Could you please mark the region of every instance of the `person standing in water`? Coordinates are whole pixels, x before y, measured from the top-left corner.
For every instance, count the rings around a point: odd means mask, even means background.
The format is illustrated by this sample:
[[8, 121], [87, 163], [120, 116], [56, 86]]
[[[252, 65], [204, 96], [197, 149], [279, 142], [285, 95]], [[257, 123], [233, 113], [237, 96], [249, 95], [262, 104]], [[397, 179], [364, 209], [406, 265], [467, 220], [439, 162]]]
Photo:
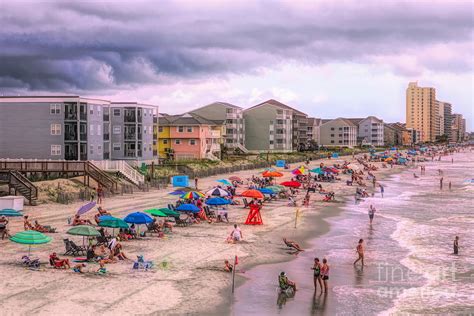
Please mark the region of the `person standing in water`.
[[361, 261], [363, 267], [364, 265], [364, 254], [363, 239], [360, 239], [356, 248], [356, 252], [358, 253], [358, 258], [353, 264], [354, 266], [357, 262]]
[[454, 249], [453, 253], [456, 255], [458, 255], [459, 247], [459, 243], [458, 245], [459, 240], [459, 236], [456, 236], [453, 243], [453, 251]]
[[319, 258], [314, 258], [314, 264], [312, 268], [310, 268], [314, 271], [313, 274], [313, 279], [315, 291], [317, 291], [317, 285], [319, 282], [319, 285], [322, 293], [323, 289], [323, 283], [321, 277], [321, 264], [319, 260]]
[[324, 292], [327, 293], [328, 291], [328, 286], [327, 282], [329, 278], [329, 266], [325, 257], [322, 262], [324, 262], [323, 263], [321, 267], [321, 277], [323, 281], [324, 285]]
[[372, 206], [374, 205], [370, 205], [368, 213], [369, 217], [370, 224], [371, 226], [373, 221], [374, 215], [376, 211], [375, 207]]
[[380, 186], [381, 197], [383, 198], [384, 196], [384, 186], [380, 184], [379, 186]]

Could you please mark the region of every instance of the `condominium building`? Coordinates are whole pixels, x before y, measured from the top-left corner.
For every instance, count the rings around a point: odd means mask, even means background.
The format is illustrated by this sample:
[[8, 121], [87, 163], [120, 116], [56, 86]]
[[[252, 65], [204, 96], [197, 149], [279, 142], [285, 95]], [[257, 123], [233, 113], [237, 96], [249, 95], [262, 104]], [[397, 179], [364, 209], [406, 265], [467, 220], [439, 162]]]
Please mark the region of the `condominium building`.
[[320, 127], [321, 123], [321, 119], [317, 118], [310, 117], [309, 119], [308, 117], [307, 130], [307, 138], [309, 149], [313, 149], [313, 144], [317, 145], [318, 143]]
[[153, 159], [153, 123], [153, 113], [157, 113], [157, 107], [134, 103], [113, 103], [109, 101], [75, 96], [38, 96], [34, 97], [0, 97], [0, 158], [22, 158], [70, 160], [136, 159], [141, 160]]
[[453, 115], [452, 113], [452, 127], [451, 125], [452, 141], [455, 142], [460, 142], [464, 141], [466, 134], [466, 120], [464, 119], [462, 114], [458, 114], [454, 113]]
[[158, 112], [158, 108], [153, 105], [142, 104], [134, 102], [113, 102], [111, 105], [111, 123], [112, 159], [125, 160], [129, 159], [136, 160], [152, 160], [157, 157], [157, 153], [154, 149], [154, 144], [157, 140], [157, 136], [154, 132], [154, 118]]
[[272, 99], [259, 104], [244, 110], [245, 132], [245, 147], [250, 150], [255, 151], [290, 151], [304, 149], [307, 144], [307, 115], [289, 106]]
[[437, 101], [438, 105], [440, 124], [439, 132], [439, 136], [445, 135], [449, 141], [452, 139], [451, 133], [452, 119], [452, 106], [450, 103], [439, 101]]
[[380, 146], [384, 146], [384, 125], [383, 120], [379, 119], [374, 116], [369, 116], [366, 118], [349, 118], [348, 120], [355, 124], [357, 127], [357, 132], [358, 144], [363, 145]]
[[400, 123], [388, 123], [384, 125], [384, 145], [391, 146], [409, 146], [413, 144], [412, 136], [410, 131], [405, 128], [404, 124]]
[[0, 97], [0, 158], [9, 158], [71, 160], [99, 160], [111, 158], [110, 126], [110, 101], [72, 96], [29, 96], [25, 97]]
[[319, 128], [319, 135], [318, 144], [324, 146], [329, 147], [333, 146], [344, 147], [352, 147], [357, 146], [357, 138], [358, 128], [356, 124], [347, 119], [343, 118], [335, 118], [337, 119], [325, 120], [323, 119], [321, 124]]
[[190, 112], [200, 116], [208, 120], [213, 121], [217, 124], [223, 124], [224, 128], [223, 132], [224, 144], [227, 148], [234, 149], [238, 149], [243, 152], [247, 152], [245, 145], [245, 125], [243, 115], [243, 109], [240, 107], [229, 103], [221, 102], [215, 102], [193, 110]]
[[208, 120], [194, 113], [188, 113], [180, 115], [172, 115], [160, 114], [158, 118], [158, 128], [159, 136], [158, 145], [160, 158], [171, 160], [194, 159], [203, 159], [205, 158], [214, 160], [219, 159], [221, 152], [221, 145], [223, 142], [223, 125], [214, 123], [214, 121]]
[[406, 122], [407, 128], [411, 128], [421, 132], [421, 139], [425, 142], [432, 142], [436, 140], [436, 137], [439, 132], [439, 128], [440, 124], [438, 114], [439, 116], [438, 104], [436, 101], [436, 92], [434, 88], [428, 87], [419, 87], [416, 82], [410, 82], [406, 91]]

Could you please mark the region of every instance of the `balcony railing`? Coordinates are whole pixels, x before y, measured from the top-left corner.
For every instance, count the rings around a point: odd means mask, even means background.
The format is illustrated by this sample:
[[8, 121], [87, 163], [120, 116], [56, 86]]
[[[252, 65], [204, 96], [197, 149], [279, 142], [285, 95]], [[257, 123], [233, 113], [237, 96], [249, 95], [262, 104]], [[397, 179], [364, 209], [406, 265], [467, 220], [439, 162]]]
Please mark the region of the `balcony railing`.
[[110, 139], [110, 134], [106, 133], [108, 134], [103, 134], [103, 140], [105, 141], [109, 141]]
[[108, 122], [110, 120], [110, 116], [111, 115], [107, 114], [104, 113], [103, 117], [103, 121], [106, 122]]
[[75, 141], [79, 140], [77, 138], [77, 133], [66, 133], [65, 136], [65, 141]]

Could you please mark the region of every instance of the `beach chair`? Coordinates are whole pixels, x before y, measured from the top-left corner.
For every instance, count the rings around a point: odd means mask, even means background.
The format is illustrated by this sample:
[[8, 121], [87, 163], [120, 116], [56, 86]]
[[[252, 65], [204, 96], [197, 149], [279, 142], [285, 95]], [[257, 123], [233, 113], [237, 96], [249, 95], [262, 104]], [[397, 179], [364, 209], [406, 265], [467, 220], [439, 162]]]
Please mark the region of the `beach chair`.
[[29, 268], [38, 269], [40, 268], [40, 263], [38, 258], [33, 259], [26, 255], [22, 257], [22, 264]]
[[244, 209], [245, 208], [249, 207], [249, 204], [246, 198], [243, 198], [244, 205]]
[[64, 254], [65, 255], [75, 256], [80, 255], [86, 255], [86, 250], [84, 247], [78, 246], [72, 241], [68, 239], [63, 239], [65, 246], [66, 250]]
[[181, 216], [179, 217], [175, 217], [176, 225], [177, 226], [184, 227], [188, 226], [188, 222], [187, 218], [185, 219], [186, 218], [181, 218]]
[[204, 206], [204, 208], [206, 215], [207, 216], [211, 218], [216, 218], [216, 214], [214, 210], [211, 210], [209, 206]]
[[134, 270], [142, 270], [147, 271], [147, 270], [152, 268], [153, 266], [153, 261], [145, 261], [142, 255], [138, 255], [140, 256], [137, 256], [137, 261], [134, 262], [132, 268]]
[[174, 205], [172, 204], [168, 204], [168, 208], [171, 210], [175, 210], [176, 209]]

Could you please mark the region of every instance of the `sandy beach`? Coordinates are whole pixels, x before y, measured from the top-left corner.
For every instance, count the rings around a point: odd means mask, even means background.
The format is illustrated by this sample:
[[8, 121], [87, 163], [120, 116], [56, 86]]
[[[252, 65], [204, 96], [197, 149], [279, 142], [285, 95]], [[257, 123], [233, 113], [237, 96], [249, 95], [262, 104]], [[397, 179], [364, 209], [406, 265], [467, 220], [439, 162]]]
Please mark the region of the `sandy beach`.
[[[91, 271], [82, 275], [74, 273], [70, 270], [56, 270], [44, 264], [39, 271], [27, 270], [19, 264], [21, 256], [27, 252], [27, 247], [4, 240], [0, 241], [0, 273], [4, 276], [0, 290], [0, 305], [3, 314], [97, 314], [112, 314], [121, 313], [143, 314], [226, 313], [225, 307], [231, 298], [231, 275], [222, 270], [224, 259], [232, 260], [236, 254], [239, 260], [237, 279], [240, 284], [245, 278], [245, 270], [260, 264], [285, 261], [294, 258], [284, 246], [280, 238], [285, 237], [297, 240], [305, 248], [305, 240], [316, 237], [328, 231], [328, 224], [321, 218], [332, 215], [327, 213], [330, 205], [344, 204], [345, 196], [354, 195], [355, 187], [346, 186], [347, 175], [341, 175], [342, 180], [334, 183], [323, 183], [324, 189], [336, 192], [336, 202], [324, 203], [320, 194], [312, 194], [309, 207], [288, 207], [287, 201], [282, 199], [264, 204], [262, 211], [264, 226], [243, 226], [248, 211], [241, 206], [232, 206], [229, 210], [230, 223], [198, 224], [182, 228], [177, 226], [172, 234], [168, 234], [163, 238], [149, 237], [123, 242], [124, 252], [134, 260], [136, 255], [143, 254], [147, 260], [153, 260], [157, 267], [154, 271], [138, 272], [132, 270], [132, 261], [123, 261], [107, 265], [108, 275], [98, 276], [91, 272], [99, 267], [95, 264], [88, 264], [86, 270]], [[70, 227], [67, 223], [67, 218], [71, 217], [84, 202], [78, 202], [70, 205], [48, 204], [25, 208], [24, 213], [44, 224], [58, 228], [58, 233], [48, 234], [54, 239], [51, 243], [33, 248], [32, 254], [46, 264], [51, 252], [56, 251], [61, 257], [64, 250], [63, 238], [70, 238], [80, 245], [82, 238], [65, 234]], [[102, 206], [115, 216], [122, 217], [131, 212], [154, 207], [163, 207], [175, 201], [177, 197], [167, 194], [174, 189], [167, 189], [114, 197], [106, 199]], [[226, 236], [231, 232], [233, 223], [239, 224], [243, 233], [244, 240], [237, 244], [225, 243]], [[231, 175], [219, 175], [199, 180], [199, 189], [205, 191], [219, 184], [214, 181]], [[10, 218], [9, 228], [12, 234], [23, 230], [22, 218]], [[330, 165], [352, 159], [350, 156], [337, 159], [312, 161], [309, 167], [318, 167], [320, 162]], [[379, 178], [385, 174], [395, 172], [403, 167], [395, 166], [387, 169], [380, 168], [373, 173]], [[263, 170], [248, 170], [232, 174], [245, 179], [257, 174]], [[291, 178], [291, 170], [301, 164], [293, 164], [289, 170], [282, 171], [286, 176], [277, 180], [278, 183]], [[298, 208], [301, 214], [295, 230], [295, 213]], [[297, 195], [300, 206], [304, 193]], [[92, 220], [95, 211], [85, 216]], [[373, 187], [366, 180], [368, 191]]]

